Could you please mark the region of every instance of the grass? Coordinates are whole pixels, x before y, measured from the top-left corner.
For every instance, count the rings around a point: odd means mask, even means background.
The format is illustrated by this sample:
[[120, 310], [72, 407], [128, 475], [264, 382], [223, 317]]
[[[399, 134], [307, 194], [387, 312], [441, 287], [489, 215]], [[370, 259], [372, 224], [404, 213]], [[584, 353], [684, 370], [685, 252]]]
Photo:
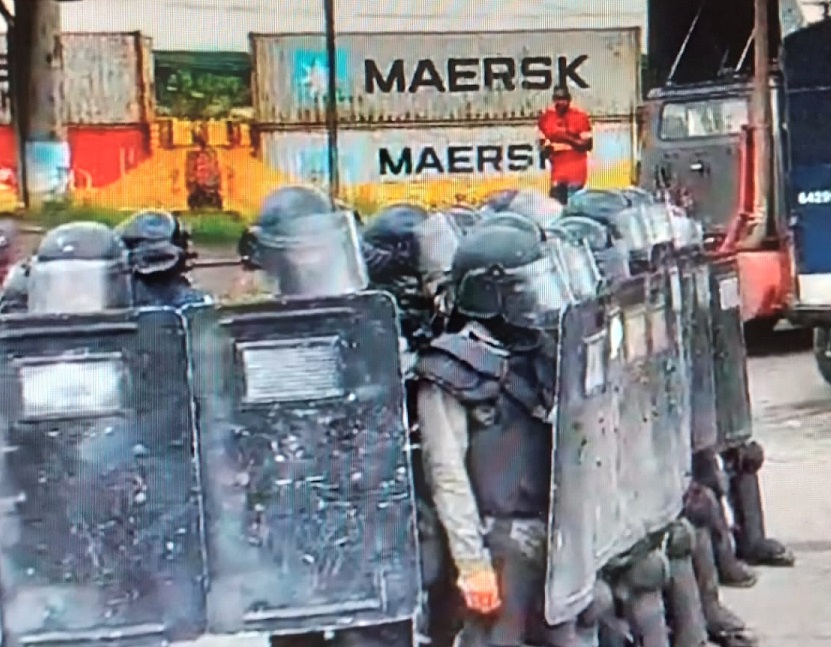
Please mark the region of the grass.
[[[94, 221], [114, 227], [130, 216], [134, 212], [96, 206], [54, 202], [46, 204], [42, 209], [34, 213], [24, 212], [19, 214], [20, 219], [27, 223], [49, 229], [66, 223], [80, 221]], [[236, 243], [247, 225], [241, 215], [231, 212], [207, 212], [195, 212], [177, 213], [191, 232], [194, 242], [209, 246], [223, 246]]]
[[[91, 205], [76, 204], [68, 202], [50, 202], [38, 211], [18, 211], [12, 215], [24, 225], [36, 226], [46, 229], [50, 229], [66, 223], [81, 221], [89, 221], [98, 222], [113, 227], [130, 217], [134, 211]], [[248, 222], [253, 220], [235, 212], [201, 211], [203, 212], [174, 212], [187, 226], [195, 243], [206, 246], [221, 246], [236, 245]], [[385, 205], [366, 196], [354, 196], [347, 204], [358, 211], [365, 218], [378, 212]]]

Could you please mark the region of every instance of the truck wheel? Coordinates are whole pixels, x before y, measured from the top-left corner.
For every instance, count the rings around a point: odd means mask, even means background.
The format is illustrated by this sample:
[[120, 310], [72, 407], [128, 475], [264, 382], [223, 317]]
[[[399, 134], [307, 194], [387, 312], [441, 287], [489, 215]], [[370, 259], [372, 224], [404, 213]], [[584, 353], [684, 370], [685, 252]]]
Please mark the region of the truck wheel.
[[825, 382], [831, 385], [831, 357], [826, 356], [826, 349], [828, 348], [829, 330], [824, 328], [815, 328], [813, 332], [813, 350], [818, 370]]

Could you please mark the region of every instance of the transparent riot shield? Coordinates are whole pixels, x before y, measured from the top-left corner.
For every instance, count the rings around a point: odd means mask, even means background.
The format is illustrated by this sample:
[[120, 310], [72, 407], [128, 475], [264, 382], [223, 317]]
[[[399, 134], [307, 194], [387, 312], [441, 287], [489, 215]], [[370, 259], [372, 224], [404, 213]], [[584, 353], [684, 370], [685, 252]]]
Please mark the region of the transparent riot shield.
[[284, 635], [362, 626], [414, 618], [421, 584], [415, 533], [415, 500], [403, 409], [404, 395], [398, 350], [398, 325], [394, 302], [386, 293], [368, 292], [313, 301], [267, 302], [186, 311], [194, 357], [194, 380], [206, 516], [206, 536], [211, 584], [207, 596], [208, 632], [227, 635], [251, 630]]
[[710, 282], [710, 306], [713, 336], [714, 378], [716, 398], [716, 414], [719, 443], [724, 449], [747, 441], [752, 436], [752, 420], [748, 387], [746, 350], [740, 306], [739, 277], [735, 259], [722, 259], [711, 263]]
[[3, 461], [0, 478], [3, 506], [0, 521], [0, 588], [2, 592], [3, 637], [8, 645], [70, 645], [114, 641], [125, 646], [169, 643], [197, 637], [205, 626], [199, 499], [192, 450], [194, 444], [184, 324], [173, 310], [151, 309], [66, 316], [23, 315], [0, 318], [0, 445]]
[[563, 315], [559, 335], [557, 402], [553, 417], [554, 433], [554, 447], [546, 588], [546, 621], [550, 624], [558, 624], [572, 619], [590, 603], [597, 570], [596, 565], [594, 539], [595, 518], [598, 513], [597, 466], [593, 456], [601, 434], [614, 434], [609, 413], [609, 393], [607, 379], [608, 337], [604, 310], [594, 301], [573, 304]]

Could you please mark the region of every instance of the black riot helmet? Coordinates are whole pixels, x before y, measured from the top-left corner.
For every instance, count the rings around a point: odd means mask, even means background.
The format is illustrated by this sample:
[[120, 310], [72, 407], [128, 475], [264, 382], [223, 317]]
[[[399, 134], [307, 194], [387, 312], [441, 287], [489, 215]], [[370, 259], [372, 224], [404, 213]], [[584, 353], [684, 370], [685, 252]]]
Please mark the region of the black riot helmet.
[[349, 210], [339, 210], [325, 194], [313, 188], [301, 187], [284, 187], [269, 195], [262, 205], [256, 224], [248, 229], [241, 237], [238, 248], [244, 263], [250, 268], [258, 269], [274, 294], [284, 298], [312, 298], [341, 295], [359, 292], [367, 287], [368, 281], [366, 266], [359, 245], [354, 213]]
[[627, 279], [631, 276], [629, 264], [629, 249], [615, 226], [581, 215], [566, 215], [558, 221], [557, 228], [568, 233], [574, 238], [584, 241], [592, 253], [600, 273], [607, 282], [614, 283]]
[[[395, 269], [399, 272], [414, 275], [424, 284], [439, 282], [448, 275], [454, 255], [457, 249], [461, 233], [459, 229], [447, 214], [438, 212], [431, 213], [416, 205], [402, 203], [389, 206], [377, 213], [363, 231], [363, 242], [374, 249], [394, 257], [394, 265], [388, 265], [388, 269]], [[370, 277], [374, 282], [381, 279], [377, 263], [370, 263]]]
[[430, 213], [417, 205], [397, 204], [383, 209], [373, 217], [364, 230], [362, 242], [371, 284], [375, 287], [390, 292], [395, 298], [401, 311], [401, 326], [404, 337], [414, 346], [431, 337], [435, 332], [436, 298], [444, 293], [454, 255], [458, 247], [461, 234], [452, 219], [444, 213]]
[[129, 260], [125, 245], [115, 232], [103, 224], [92, 222], [76, 222], [59, 226], [45, 235], [30, 266], [28, 281], [28, 311], [36, 313], [84, 313], [131, 307], [132, 301]]
[[644, 264], [652, 260], [655, 247], [659, 244], [661, 237], [667, 238], [666, 242], [671, 241], [671, 229], [667, 218], [664, 233], [657, 235], [650, 220], [651, 214], [645, 205], [645, 196], [639, 191], [621, 191], [585, 189], [576, 193], [570, 200], [564, 212], [567, 215], [583, 215], [597, 220], [613, 229], [623, 240], [628, 251], [632, 271], [639, 272], [644, 269]]
[[560, 275], [560, 269], [545, 243], [534, 233], [517, 227], [493, 225], [478, 228], [462, 240], [453, 262], [452, 272], [454, 291], [454, 307], [457, 312], [468, 317], [481, 320], [499, 318], [516, 327], [530, 329], [549, 329], [557, 326], [560, 314], [571, 299]]
[[187, 261], [196, 255], [189, 251], [190, 237], [189, 232], [175, 216], [168, 212], [160, 210], [143, 210], [136, 213], [116, 227], [116, 231], [126, 246], [130, 256], [130, 263], [133, 271], [142, 276], [161, 275], [185, 272]]

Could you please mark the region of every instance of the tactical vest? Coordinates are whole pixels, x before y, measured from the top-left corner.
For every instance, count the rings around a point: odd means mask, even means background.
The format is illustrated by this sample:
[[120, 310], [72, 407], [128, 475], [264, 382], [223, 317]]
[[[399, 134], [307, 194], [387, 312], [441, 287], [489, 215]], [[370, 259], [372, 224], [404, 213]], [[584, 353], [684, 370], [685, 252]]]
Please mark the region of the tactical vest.
[[503, 356], [485, 342], [460, 333], [442, 335], [421, 353], [415, 370], [419, 379], [436, 384], [461, 402], [467, 411], [469, 440], [466, 465], [480, 514], [486, 517], [503, 518], [547, 518], [549, 508], [552, 458], [552, 429], [546, 419], [552, 404], [555, 379], [555, 354], [540, 350]]

